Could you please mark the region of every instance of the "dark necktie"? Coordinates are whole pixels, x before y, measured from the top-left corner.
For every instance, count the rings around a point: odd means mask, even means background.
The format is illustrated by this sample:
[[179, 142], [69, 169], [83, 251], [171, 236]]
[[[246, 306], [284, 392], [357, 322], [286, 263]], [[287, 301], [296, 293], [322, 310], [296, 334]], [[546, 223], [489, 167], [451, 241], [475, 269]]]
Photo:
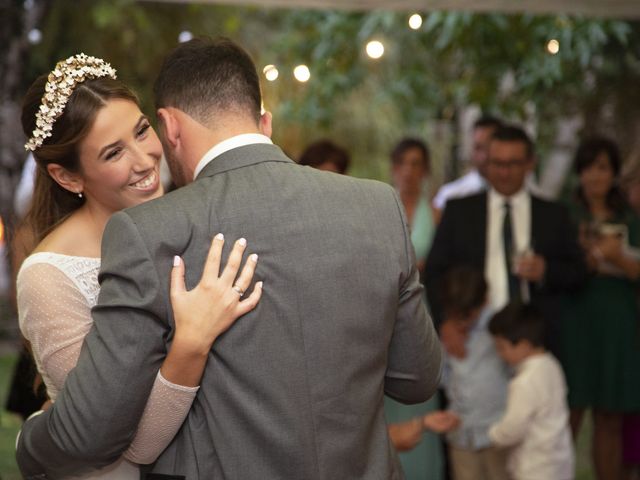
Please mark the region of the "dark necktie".
[[502, 232], [504, 253], [509, 291], [509, 299], [512, 301], [520, 298], [519, 283], [518, 278], [514, 275], [513, 270], [512, 260], [515, 252], [513, 236], [513, 231], [511, 215], [511, 205], [507, 200], [504, 204], [504, 215]]

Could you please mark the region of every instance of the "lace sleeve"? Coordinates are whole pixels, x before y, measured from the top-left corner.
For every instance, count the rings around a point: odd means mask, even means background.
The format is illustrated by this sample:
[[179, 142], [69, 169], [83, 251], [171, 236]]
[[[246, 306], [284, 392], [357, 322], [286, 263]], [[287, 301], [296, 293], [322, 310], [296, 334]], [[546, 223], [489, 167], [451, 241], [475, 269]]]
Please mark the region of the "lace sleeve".
[[36, 363], [46, 385], [50, 398], [54, 400], [65, 381], [68, 372], [76, 365], [83, 340], [91, 327], [90, 307], [86, 298], [66, 275], [52, 264], [37, 263], [21, 271], [18, 278], [17, 291], [20, 327], [23, 334], [31, 344]]
[[162, 452], [169, 444], [181, 426], [188, 413], [199, 387], [187, 387], [174, 384], [164, 379], [159, 370], [134, 439], [124, 455], [127, 460], [140, 464], [146, 464], [153, 463]]

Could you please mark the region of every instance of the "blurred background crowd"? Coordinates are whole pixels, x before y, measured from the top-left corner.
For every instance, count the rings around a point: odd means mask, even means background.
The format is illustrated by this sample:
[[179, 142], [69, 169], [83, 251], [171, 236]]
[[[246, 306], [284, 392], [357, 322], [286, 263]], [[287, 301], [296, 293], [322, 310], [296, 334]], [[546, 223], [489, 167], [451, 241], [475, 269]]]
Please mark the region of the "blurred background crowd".
[[[441, 394], [423, 405], [406, 407], [387, 399], [385, 406], [391, 434], [409, 479], [501, 479], [505, 459], [492, 449], [487, 429], [504, 414], [511, 370], [496, 353], [488, 328], [490, 316], [515, 299], [538, 304], [546, 319], [546, 346], [561, 362], [568, 389], [569, 422], [572, 434], [588, 444], [578, 478], [637, 479], [640, 455], [640, 325], [638, 288], [640, 249], [640, 24], [636, 20], [585, 15], [447, 11], [428, 12], [315, 10], [121, 0], [89, 2], [28, 0], [0, 3], [0, 39], [6, 47], [0, 55], [0, 233], [0, 397], [8, 410], [23, 416], [38, 408], [43, 398], [33, 393], [33, 367], [19, 340], [12, 283], [19, 264], [33, 246], [29, 233], [18, 226], [30, 203], [34, 164], [24, 152], [18, 117], [22, 95], [33, 79], [61, 59], [80, 51], [110, 60], [123, 80], [137, 89], [146, 111], [152, 112], [151, 85], [163, 55], [175, 44], [201, 34], [230, 36], [248, 49], [263, 70], [264, 107], [274, 113], [274, 140], [295, 160], [310, 167], [393, 183], [404, 206], [428, 303], [448, 356]], [[18, 478], [13, 461], [13, 437], [20, 421], [4, 412], [0, 417], [0, 478]], [[439, 431], [437, 412], [449, 407], [462, 418], [462, 426], [441, 436], [427, 431]]]

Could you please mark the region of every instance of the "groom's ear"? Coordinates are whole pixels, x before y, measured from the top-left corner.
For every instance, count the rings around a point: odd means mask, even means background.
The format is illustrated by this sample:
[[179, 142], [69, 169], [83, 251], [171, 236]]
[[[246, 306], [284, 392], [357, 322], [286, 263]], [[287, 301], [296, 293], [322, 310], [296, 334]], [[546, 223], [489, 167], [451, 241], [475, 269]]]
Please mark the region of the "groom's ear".
[[272, 115], [270, 111], [265, 111], [261, 115], [259, 125], [259, 129], [262, 134], [270, 138], [272, 134]]
[[176, 117], [170, 109], [164, 108], [157, 109], [157, 116], [159, 120], [159, 126], [162, 132], [164, 139], [171, 147], [175, 148], [179, 142], [180, 132], [180, 125]]

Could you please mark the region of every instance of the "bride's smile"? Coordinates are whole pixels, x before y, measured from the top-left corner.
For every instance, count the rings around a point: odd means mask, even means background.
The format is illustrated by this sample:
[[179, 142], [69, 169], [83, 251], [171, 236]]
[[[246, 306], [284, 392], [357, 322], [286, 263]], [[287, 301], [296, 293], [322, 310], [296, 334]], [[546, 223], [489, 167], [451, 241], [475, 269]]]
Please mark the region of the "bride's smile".
[[155, 192], [159, 185], [159, 176], [157, 168], [155, 168], [138, 180], [130, 184], [132, 188], [146, 192]]

